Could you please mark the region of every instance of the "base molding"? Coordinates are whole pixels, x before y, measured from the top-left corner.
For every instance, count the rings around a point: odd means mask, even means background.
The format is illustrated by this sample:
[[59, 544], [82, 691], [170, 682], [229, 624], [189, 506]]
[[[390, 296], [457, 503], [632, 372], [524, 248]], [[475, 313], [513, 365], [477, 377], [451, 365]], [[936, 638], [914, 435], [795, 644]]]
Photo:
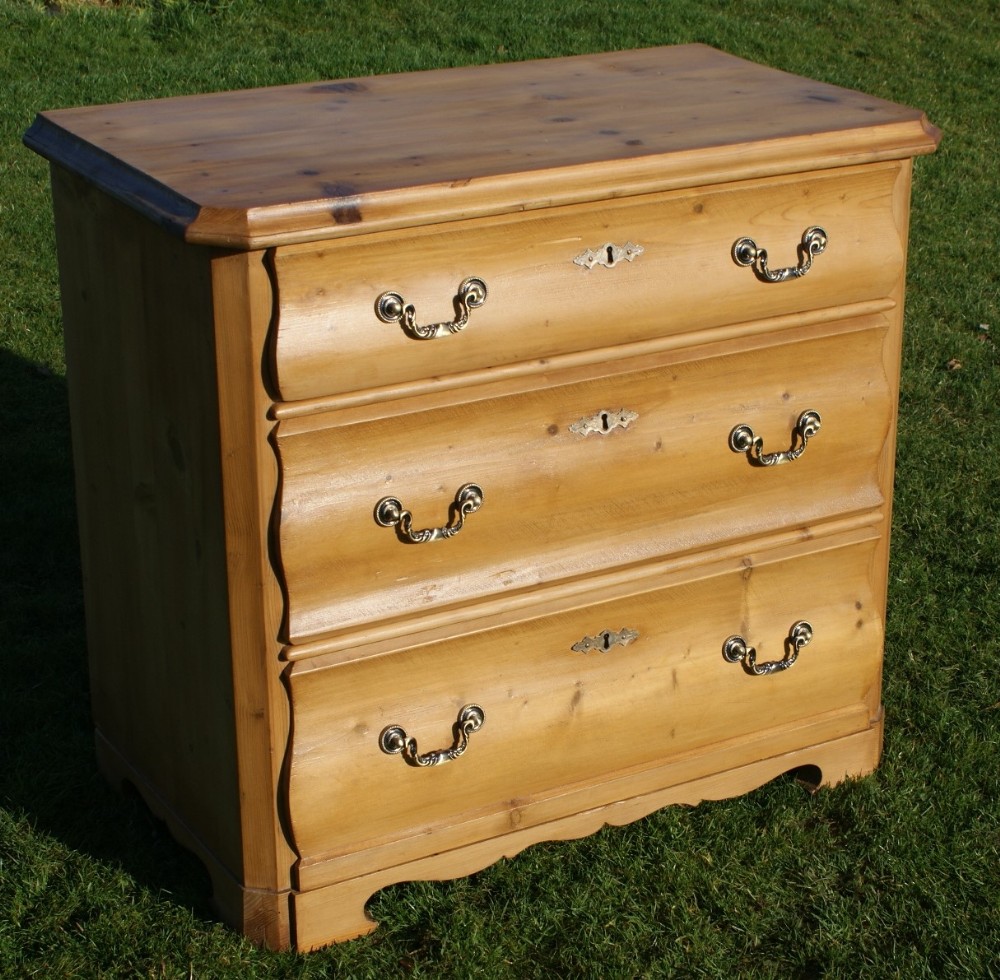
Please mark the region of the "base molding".
[[869, 774], [878, 766], [882, 744], [883, 721], [881, 714], [864, 731], [829, 740], [599, 806], [363, 874], [336, 883], [305, 890], [272, 890], [247, 888], [173, 809], [149, 781], [97, 730], [96, 734], [97, 757], [102, 774], [115, 786], [133, 785], [154, 816], [164, 822], [173, 837], [202, 861], [213, 883], [212, 905], [221, 919], [258, 945], [277, 950], [293, 948], [303, 952], [371, 933], [378, 925], [367, 913], [364, 905], [379, 889], [408, 880], [443, 880], [465, 876], [542, 841], [572, 840], [590, 835], [607, 826], [623, 826], [670, 805], [691, 805], [743, 795], [790, 771], [803, 770], [802, 782], [811, 790]]
[[98, 729], [95, 733], [96, 754], [100, 771], [113, 786], [120, 788], [129, 785], [134, 788], [153, 815], [165, 824], [174, 840], [197, 857], [208, 872], [212, 885], [211, 905], [219, 918], [242, 933], [254, 943], [275, 950], [288, 949], [291, 945], [291, 921], [290, 890], [271, 890], [246, 887], [191, 827], [176, 812], [144, 774], [133, 766]]
[[819, 779], [815, 786], [829, 786], [871, 773], [876, 767], [881, 754], [883, 725], [881, 713], [865, 731], [784, 753], [723, 772], [716, 773], [554, 820], [359, 876], [312, 890], [291, 893], [294, 945], [300, 952], [371, 933], [378, 925], [365, 911], [365, 903], [376, 891], [391, 884], [411, 880], [442, 880], [465, 876], [541, 841], [577, 839], [594, 833], [606, 825], [623, 826], [670, 805], [694, 805], [705, 800], [719, 800], [742, 795], [787, 772], [805, 768], [811, 777], [818, 769]]

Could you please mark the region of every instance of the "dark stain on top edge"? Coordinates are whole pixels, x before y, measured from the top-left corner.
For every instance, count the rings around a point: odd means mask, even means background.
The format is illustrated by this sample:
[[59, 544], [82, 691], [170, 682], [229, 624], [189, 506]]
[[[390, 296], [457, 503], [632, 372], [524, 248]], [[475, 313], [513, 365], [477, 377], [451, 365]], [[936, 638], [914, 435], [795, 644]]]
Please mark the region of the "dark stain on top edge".
[[331, 209], [331, 214], [336, 224], [352, 224], [361, 222], [360, 197], [352, 185], [340, 183], [323, 183], [322, 188], [325, 195], [335, 200]]
[[318, 84], [310, 87], [311, 92], [359, 93], [367, 91], [367, 86], [359, 82], [346, 81], [348, 82], [334, 82]]

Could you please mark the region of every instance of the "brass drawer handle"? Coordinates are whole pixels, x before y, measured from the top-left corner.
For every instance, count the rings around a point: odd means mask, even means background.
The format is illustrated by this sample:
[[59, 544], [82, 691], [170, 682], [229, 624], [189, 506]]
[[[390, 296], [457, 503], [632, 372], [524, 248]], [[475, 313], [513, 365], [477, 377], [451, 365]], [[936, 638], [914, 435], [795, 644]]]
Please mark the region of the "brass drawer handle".
[[822, 422], [820, 414], [812, 410], [807, 410], [800, 415], [792, 434], [792, 446], [786, 451], [767, 454], [763, 452], [763, 438], [757, 435], [749, 425], [743, 424], [736, 426], [729, 435], [729, 445], [732, 451], [738, 453], [746, 453], [750, 462], [755, 465], [764, 466], [771, 466], [795, 460], [803, 454], [809, 439], [820, 431]]
[[804, 230], [799, 247], [799, 266], [770, 270], [767, 266], [767, 251], [759, 247], [752, 238], [744, 237], [737, 240], [732, 247], [732, 259], [740, 266], [752, 266], [756, 275], [764, 282], [779, 282], [802, 277], [808, 273], [812, 266], [813, 258], [824, 251], [828, 242], [827, 234], [821, 227], [813, 226]]
[[422, 755], [418, 753], [416, 739], [407, 735], [402, 727], [393, 725], [386, 728], [380, 733], [379, 746], [383, 752], [391, 755], [400, 754], [408, 765], [416, 767], [426, 767], [439, 765], [456, 759], [467, 751], [470, 735], [482, 729], [485, 719], [485, 713], [479, 705], [469, 703], [461, 709], [454, 727], [454, 742], [451, 748], [433, 751]]
[[487, 287], [484, 281], [478, 278], [472, 277], [464, 280], [459, 286], [454, 301], [456, 317], [453, 321], [421, 326], [415, 322], [416, 312], [413, 304], [407, 304], [399, 294], [391, 291], [382, 293], [376, 300], [375, 311], [380, 320], [387, 323], [399, 322], [406, 333], [413, 338], [421, 340], [433, 339], [450, 334], [458, 333], [468, 324], [471, 310], [481, 307], [487, 299]]
[[481, 487], [472, 483], [461, 486], [455, 495], [453, 507], [458, 511], [455, 523], [441, 527], [414, 531], [412, 527], [412, 516], [397, 498], [391, 497], [382, 498], [375, 507], [374, 516], [377, 523], [384, 527], [396, 527], [401, 538], [409, 543], [421, 543], [450, 538], [462, 530], [466, 517], [479, 510], [483, 503], [483, 491]]
[[812, 626], [807, 621], [798, 621], [793, 624], [785, 641], [786, 651], [784, 659], [758, 664], [756, 658], [757, 654], [755, 648], [748, 647], [745, 639], [738, 635], [730, 636], [723, 644], [722, 653], [725, 660], [731, 663], [742, 663], [746, 672], [755, 676], [762, 676], [788, 669], [794, 665], [801, 649], [811, 641], [813, 634]]

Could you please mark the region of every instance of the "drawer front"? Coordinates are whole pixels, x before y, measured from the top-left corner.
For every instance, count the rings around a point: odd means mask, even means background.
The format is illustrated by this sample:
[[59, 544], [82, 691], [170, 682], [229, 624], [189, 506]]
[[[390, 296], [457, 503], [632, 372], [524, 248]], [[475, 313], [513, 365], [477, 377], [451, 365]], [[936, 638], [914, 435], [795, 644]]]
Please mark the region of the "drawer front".
[[[274, 354], [277, 389], [284, 400], [304, 399], [548, 358], [561, 354], [609, 347], [707, 328], [881, 298], [889, 293], [901, 273], [904, 258], [894, 200], [900, 165], [891, 163], [657, 195], [622, 202], [551, 209], [526, 216], [486, 219], [317, 245], [280, 247], [273, 253], [278, 307]], [[486, 298], [457, 333], [444, 328], [436, 339], [416, 339], [399, 322], [382, 322], [375, 311], [378, 298], [389, 291], [413, 306], [415, 327], [458, 322], [455, 301], [461, 282], [478, 276], [487, 286]], [[798, 267], [803, 232], [813, 225], [826, 229], [829, 244], [804, 277], [770, 283], [732, 259], [734, 242], [748, 236], [767, 252], [770, 269]], [[642, 254], [617, 258], [609, 269], [607, 248], [641, 246]], [[587, 268], [588, 249], [598, 263]]]
[[[732, 763], [741, 764], [739, 742], [763, 734], [776, 754], [803, 746], [788, 743], [803, 721], [848, 711], [865, 726], [878, 710], [882, 625], [872, 577], [875, 542], [869, 539], [781, 560], [760, 556], [698, 581], [354, 663], [323, 667], [303, 660], [292, 667], [289, 684], [293, 715], [288, 798], [295, 847], [305, 860], [331, 852], [346, 854], [402, 837], [424, 837], [429, 851], [443, 846], [433, 830], [496, 813], [500, 820], [489, 835], [502, 832], [512, 807], [527, 820], [534, 803], [547, 800], [547, 818], [559, 816], [559, 797], [617, 776], [731, 745]], [[415, 740], [418, 756], [450, 749], [460, 742], [453, 730], [463, 706], [480, 706], [485, 723], [468, 737], [466, 753], [445, 764], [419, 768], [379, 747], [384, 729], [397, 726]], [[812, 627], [812, 637], [790, 668], [759, 677], [722, 654], [727, 640], [737, 634], [756, 652], [758, 666], [788, 657], [790, 629], [803, 620]]]
[[[721, 356], [667, 361], [654, 369], [354, 424], [334, 425], [326, 415], [279, 423], [277, 443], [281, 461], [280, 554], [287, 594], [287, 639], [295, 644], [355, 626], [592, 572], [881, 506], [877, 463], [889, 430], [892, 411], [891, 389], [882, 367], [883, 320], [877, 317], [856, 322], [865, 329]], [[462, 529], [449, 539], [410, 544], [397, 526], [380, 526], [375, 515], [378, 502], [391, 497], [412, 514], [413, 531], [457, 526], [456, 493], [469, 483], [483, 490], [482, 507], [465, 517]], [[798, 418], [811, 409], [821, 414], [822, 426], [800, 457], [785, 465], [762, 467], [729, 446], [730, 432], [744, 423], [762, 437], [765, 452], [789, 450]], [[623, 411], [637, 416], [625, 427], [615, 426]]]

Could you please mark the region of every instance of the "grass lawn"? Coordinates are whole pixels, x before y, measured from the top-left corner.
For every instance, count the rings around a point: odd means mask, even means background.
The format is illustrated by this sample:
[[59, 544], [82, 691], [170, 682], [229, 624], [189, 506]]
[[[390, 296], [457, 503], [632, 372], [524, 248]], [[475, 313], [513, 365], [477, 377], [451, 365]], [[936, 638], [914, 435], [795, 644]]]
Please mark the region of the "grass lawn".
[[[1000, 17], [995, 0], [843, 0], [823, 4], [792, 0], [574, 0], [463, 0], [168, 0], [109, 3], [0, 1], [0, 652], [0, 977], [512, 977], [831, 977], [1000, 978], [1000, 750], [1000, 319], [998, 174]], [[540, 845], [464, 880], [395, 885], [375, 895], [369, 908], [382, 925], [372, 936], [306, 956], [259, 951], [210, 918], [207, 876], [136, 801], [110, 790], [97, 773], [92, 747], [57, 278], [46, 163], [22, 147], [19, 138], [39, 109], [452, 65], [503, 61], [691, 41], [705, 42], [743, 57], [922, 108], [945, 133], [939, 153], [916, 161], [885, 676], [886, 742], [881, 769], [867, 779], [808, 797], [792, 780], [780, 780], [739, 799], [670, 810], [581, 841]]]

